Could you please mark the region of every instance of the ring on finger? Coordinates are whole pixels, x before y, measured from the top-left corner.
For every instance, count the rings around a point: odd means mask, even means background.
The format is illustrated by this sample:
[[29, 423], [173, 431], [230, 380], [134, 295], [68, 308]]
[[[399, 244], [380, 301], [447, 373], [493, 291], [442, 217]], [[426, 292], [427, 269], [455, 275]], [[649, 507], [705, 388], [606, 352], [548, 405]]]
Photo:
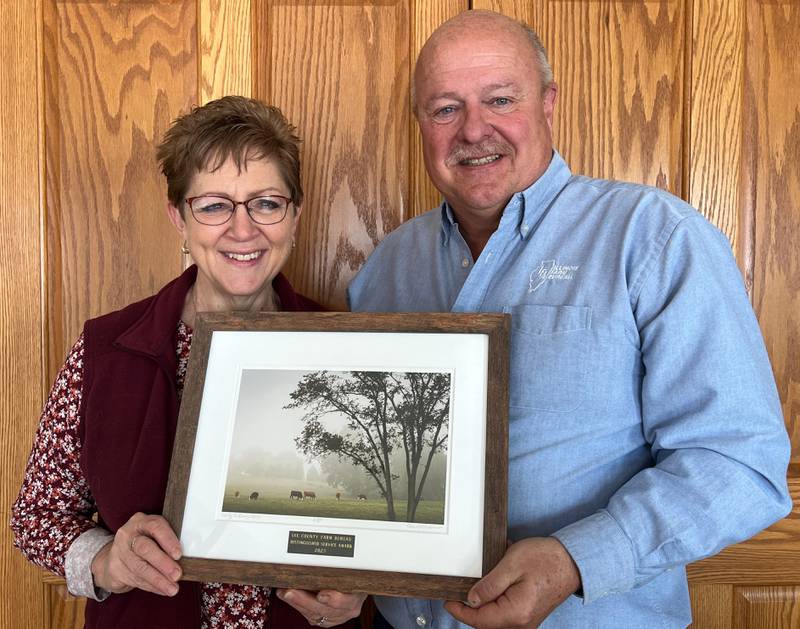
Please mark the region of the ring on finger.
[[318, 621], [317, 620], [315, 624], [318, 626], [321, 626], [326, 623], [330, 621], [329, 620], [326, 616], [321, 616]]
[[134, 535], [131, 539], [129, 544], [129, 548], [132, 553], [136, 553], [134, 548], [136, 541], [142, 536], [138, 535]]

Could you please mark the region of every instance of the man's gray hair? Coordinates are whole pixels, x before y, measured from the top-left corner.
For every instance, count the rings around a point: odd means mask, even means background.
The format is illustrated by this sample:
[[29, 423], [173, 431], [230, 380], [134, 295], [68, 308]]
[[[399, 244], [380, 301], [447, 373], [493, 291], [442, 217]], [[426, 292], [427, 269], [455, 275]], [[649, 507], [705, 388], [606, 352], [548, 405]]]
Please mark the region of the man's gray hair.
[[551, 86], [554, 81], [553, 71], [547, 57], [546, 51], [536, 31], [530, 26], [522, 21], [518, 21], [534, 50], [539, 67], [542, 90], [545, 91]]

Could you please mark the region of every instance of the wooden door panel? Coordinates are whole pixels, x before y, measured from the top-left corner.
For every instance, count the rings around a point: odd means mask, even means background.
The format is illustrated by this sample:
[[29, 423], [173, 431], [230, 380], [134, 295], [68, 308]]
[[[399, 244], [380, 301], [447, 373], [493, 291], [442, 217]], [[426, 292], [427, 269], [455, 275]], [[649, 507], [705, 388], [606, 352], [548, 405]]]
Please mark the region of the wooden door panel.
[[68, 591], [66, 585], [63, 580], [47, 573], [42, 580], [45, 587], [44, 604], [45, 624], [42, 629], [82, 629], [84, 625], [84, 619], [85, 599], [72, 596]]
[[164, 216], [165, 188], [155, 160], [154, 147], [173, 118], [197, 101], [196, 8], [194, 0], [179, 0], [163, 3], [130, 3], [46, 0], [44, 8], [44, 84], [46, 167], [46, 266], [49, 375], [54, 374], [85, 319], [120, 307], [153, 292], [180, 270], [179, 238]]
[[734, 590], [734, 620], [733, 629], [746, 629], [780, 627], [794, 628], [800, 626], [800, 587], [739, 587]]

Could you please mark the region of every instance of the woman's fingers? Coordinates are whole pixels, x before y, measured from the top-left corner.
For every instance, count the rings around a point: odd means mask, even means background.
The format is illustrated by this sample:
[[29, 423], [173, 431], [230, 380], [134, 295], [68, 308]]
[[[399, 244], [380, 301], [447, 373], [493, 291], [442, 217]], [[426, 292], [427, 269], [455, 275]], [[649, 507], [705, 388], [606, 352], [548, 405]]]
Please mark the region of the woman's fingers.
[[108, 591], [119, 593], [135, 588], [172, 597], [178, 590], [177, 582], [181, 576], [181, 570], [175, 559], [180, 557], [180, 544], [169, 524], [162, 516], [154, 516], [137, 513], [117, 531], [113, 541], [101, 550], [92, 562], [92, 570], [96, 585]]
[[161, 549], [173, 559], [177, 561], [181, 556], [180, 542], [166, 519], [158, 515], [147, 515], [139, 513], [134, 515], [123, 528], [126, 528], [129, 524], [133, 527], [133, 531], [130, 543], [135, 547], [136, 544], [135, 540], [136, 536], [142, 536], [154, 540]]
[[159, 545], [154, 539], [144, 535], [138, 535], [130, 539], [129, 552], [122, 555], [124, 564], [133, 579], [133, 585], [137, 588], [152, 592], [171, 596], [178, 592], [176, 583], [181, 577], [180, 567]]

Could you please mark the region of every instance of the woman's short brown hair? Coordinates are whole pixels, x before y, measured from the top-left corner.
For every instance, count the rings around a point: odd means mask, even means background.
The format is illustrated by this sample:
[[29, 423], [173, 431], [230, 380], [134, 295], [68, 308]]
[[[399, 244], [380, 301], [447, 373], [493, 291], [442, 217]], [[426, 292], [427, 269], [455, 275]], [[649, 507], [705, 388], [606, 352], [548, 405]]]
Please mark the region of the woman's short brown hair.
[[295, 207], [302, 205], [303, 195], [300, 175], [299, 140], [295, 129], [277, 107], [267, 105], [257, 100], [240, 96], [227, 96], [194, 108], [188, 113], [176, 119], [157, 148], [157, 157], [167, 181], [169, 202], [183, 213], [183, 202], [193, 177], [200, 171], [218, 169], [231, 157], [240, 171], [248, 160], [266, 158], [273, 160], [289, 189], [289, 194]]

